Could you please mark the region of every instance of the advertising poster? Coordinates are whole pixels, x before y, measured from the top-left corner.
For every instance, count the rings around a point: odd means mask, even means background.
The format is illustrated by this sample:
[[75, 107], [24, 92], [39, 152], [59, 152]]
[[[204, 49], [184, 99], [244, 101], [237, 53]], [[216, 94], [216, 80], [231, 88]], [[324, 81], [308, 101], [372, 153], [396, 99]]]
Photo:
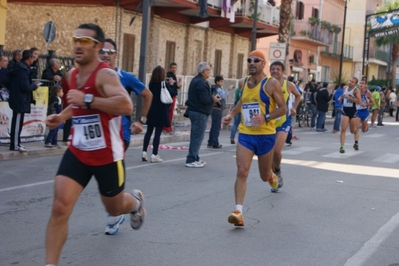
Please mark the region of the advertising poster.
[[[24, 117], [23, 127], [21, 134], [21, 142], [26, 142], [39, 141], [44, 139], [44, 135], [46, 126], [44, 121], [47, 115], [47, 109], [48, 103], [49, 91], [48, 87], [40, 87], [33, 92], [33, 97], [37, 104], [31, 106], [31, 114], [26, 113]], [[7, 101], [0, 101], [0, 144], [10, 143], [9, 135], [11, 124], [12, 114], [12, 110], [10, 109]]]

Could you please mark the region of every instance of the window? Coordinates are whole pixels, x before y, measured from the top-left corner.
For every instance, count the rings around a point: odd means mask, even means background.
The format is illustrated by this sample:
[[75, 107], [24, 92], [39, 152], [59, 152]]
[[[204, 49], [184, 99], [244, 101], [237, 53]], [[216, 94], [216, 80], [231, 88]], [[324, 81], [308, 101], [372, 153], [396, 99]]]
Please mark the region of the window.
[[123, 50], [122, 65], [122, 69], [128, 72], [133, 72], [134, 68], [135, 40], [135, 35], [131, 34], [124, 34], [123, 43]]
[[241, 79], [243, 74], [244, 55], [245, 54], [238, 54], [237, 59], [237, 68], [236, 77], [237, 79]]
[[330, 67], [328, 66], [322, 66], [321, 80], [324, 81], [328, 82], [329, 80], [330, 82]]
[[213, 71], [214, 75], [214, 76], [219, 75], [221, 75], [221, 70], [222, 54], [222, 50], [215, 50], [215, 54], [214, 69], [213, 67], [214, 73]]
[[166, 43], [166, 47], [165, 64], [165, 69], [169, 69], [170, 62], [171, 63], [175, 61], [175, 51], [176, 43], [171, 41], [167, 41]]
[[312, 17], [317, 18], [319, 18], [319, 9], [318, 9], [314, 7], [312, 7]]
[[304, 19], [304, 9], [305, 7], [303, 2], [302, 1], [298, 1], [296, 7], [296, 17], [294, 17], [298, 20], [300, 20]]

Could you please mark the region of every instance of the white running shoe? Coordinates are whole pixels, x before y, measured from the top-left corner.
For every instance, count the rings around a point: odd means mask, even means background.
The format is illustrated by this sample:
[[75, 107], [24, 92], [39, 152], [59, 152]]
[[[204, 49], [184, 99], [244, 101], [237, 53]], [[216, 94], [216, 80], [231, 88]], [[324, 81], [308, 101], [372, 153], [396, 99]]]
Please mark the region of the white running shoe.
[[137, 189], [133, 189], [131, 193], [132, 196], [140, 202], [140, 206], [138, 210], [130, 213], [130, 223], [131, 227], [135, 230], [137, 230], [141, 227], [145, 220], [146, 215], [146, 211], [144, 205], [144, 197], [143, 193], [139, 190]]
[[108, 215], [107, 219], [107, 223], [105, 231], [106, 236], [107, 235], [115, 235], [117, 234], [119, 230], [119, 226], [125, 221], [125, 216], [123, 213], [122, 215], [116, 216], [114, 216]]
[[151, 157], [151, 163], [160, 163], [164, 161], [159, 157], [161, 156], [157, 155], [152, 154]]
[[186, 167], [193, 168], [203, 168], [205, 166], [202, 162], [198, 161], [194, 161], [196, 162], [186, 163], [185, 165]]
[[148, 159], [147, 152], [143, 151], [142, 154], [142, 161], [148, 161]]

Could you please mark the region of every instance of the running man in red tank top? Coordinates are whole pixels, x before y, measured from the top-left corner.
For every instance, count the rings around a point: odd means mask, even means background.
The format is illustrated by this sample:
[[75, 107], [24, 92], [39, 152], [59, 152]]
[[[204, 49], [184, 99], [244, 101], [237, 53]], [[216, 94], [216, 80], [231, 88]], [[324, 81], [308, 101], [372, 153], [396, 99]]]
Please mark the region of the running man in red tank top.
[[98, 59], [99, 52], [103, 45], [104, 39], [104, 34], [101, 28], [94, 24], [82, 24], [76, 29], [73, 39], [74, 59], [79, 66], [70, 72], [68, 78], [70, 89], [66, 98], [70, 105], [59, 114], [48, 116], [45, 123], [51, 128], [55, 128], [68, 119], [72, 119], [71, 139], [67, 150], [62, 159], [55, 179], [54, 190], [54, 200], [51, 215], [47, 226], [46, 237], [46, 265], [57, 265], [62, 248], [67, 238], [68, 221], [78, 197], [89, 182], [92, 176], [96, 177], [103, 204], [113, 221], [107, 221], [117, 227], [125, 220], [124, 214], [130, 214], [130, 224], [133, 229], [139, 229], [145, 218], [144, 197], [141, 191], [135, 189], [130, 193], [124, 193], [125, 176], [124, 155], [124, 145], [122, 135], [121, 115], [130, 115], [133, 110], [133, 105], [128, 94], [121, 84], [118, 75], [109, 66]]

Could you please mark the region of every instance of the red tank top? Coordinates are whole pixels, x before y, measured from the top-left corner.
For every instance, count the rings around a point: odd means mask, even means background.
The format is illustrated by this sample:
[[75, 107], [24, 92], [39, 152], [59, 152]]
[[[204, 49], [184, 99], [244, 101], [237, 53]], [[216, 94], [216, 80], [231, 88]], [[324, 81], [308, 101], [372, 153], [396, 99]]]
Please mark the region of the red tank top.
[[[76, 106], [72, 104], [72, 125], [69, 146], [70, 151], [84, 164], [95, 166], [103, 165], [115, 162], [124, 158], [124, 146], [122, 134], [122, 123], [121, 116], [112, 115], [96, 109]], [[95, 86], [96, 77], [99, 70], [105, 68], [109, 68], [108, 64], [101, 62], [93, 72], [86, 82], [81, 88], [77, 88], [76, 81], [76, 76], [79, 70], [77, 67], [71, 74], [70, 83], [70, 89], [77, 89], [82, 91], [87, 94], [92, 94], [96, 97], [102, 97], [97, 90]]]

